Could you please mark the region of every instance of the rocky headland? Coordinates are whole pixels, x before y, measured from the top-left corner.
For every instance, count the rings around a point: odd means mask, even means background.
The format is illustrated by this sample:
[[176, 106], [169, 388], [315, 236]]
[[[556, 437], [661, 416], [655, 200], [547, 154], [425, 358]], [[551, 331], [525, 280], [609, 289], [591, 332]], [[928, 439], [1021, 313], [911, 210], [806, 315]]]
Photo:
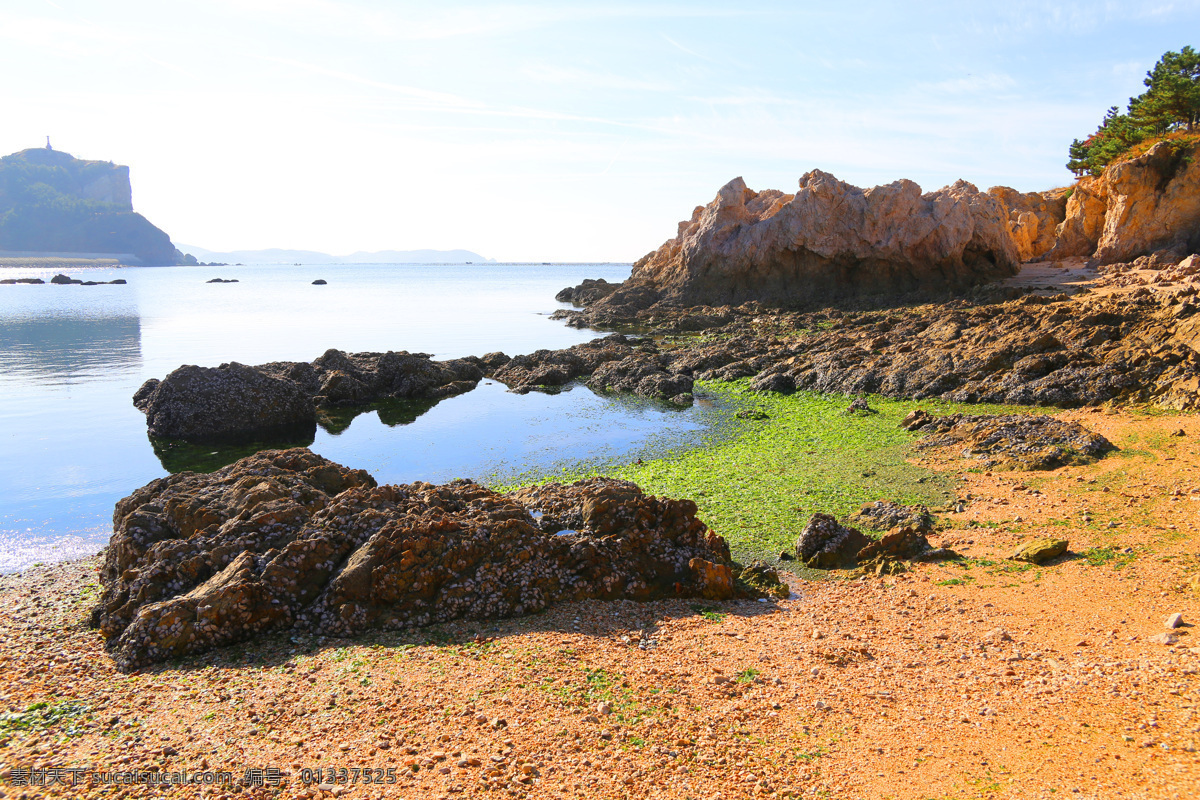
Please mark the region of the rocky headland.
[[19, 151], [0, 158], [0, 253], [21, 256], [55, 253], [85, 254], [90, 258], [112, 255], [132, 264], [151, 266], [196, 263], [173, 245], [168, 235], [133, 209], [129, 168], [106, 161], [83, 160], [47, 147]]

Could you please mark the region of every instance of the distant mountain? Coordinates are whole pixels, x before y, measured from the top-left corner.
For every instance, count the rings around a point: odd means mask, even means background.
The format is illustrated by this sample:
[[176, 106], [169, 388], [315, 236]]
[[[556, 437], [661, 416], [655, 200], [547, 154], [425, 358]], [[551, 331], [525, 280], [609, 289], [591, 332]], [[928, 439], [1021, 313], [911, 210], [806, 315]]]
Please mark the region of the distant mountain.
[[459, 249], [453, 250], [409, 250], [405, 251], [391, 250], [371, 252], [360, 251], [342, 257], [314, 251], [279, 249], [243, 250], [222, 252], [189, 245], [180, 245], [181, 250], [201, 261], [252, 264], [273, 264], [388, 263], [487, 263], [495, 261], [473, 252]]
[[29, 149], [0, 158], [0, 251], [28, 255], [43, 253], [117, 257], [126, 262], [147, 265], [171, 265], [183, 262], [182, 254], [173, 246], [168, 235], [133, 210], [129, 168], [111, 162], [82, 160], [48, 147]]

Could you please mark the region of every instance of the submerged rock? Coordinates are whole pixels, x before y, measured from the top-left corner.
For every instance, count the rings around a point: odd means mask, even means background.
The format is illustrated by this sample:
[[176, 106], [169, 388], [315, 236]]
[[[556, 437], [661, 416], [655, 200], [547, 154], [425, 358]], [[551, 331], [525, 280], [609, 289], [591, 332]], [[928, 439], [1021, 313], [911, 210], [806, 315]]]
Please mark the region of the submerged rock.
[[1087, 430], [1077, 423], [1059, 420], [1045, 415], [954, 415], [929, 419], [921, 428], [936, 433], [922, 440], [918, 446], [922, 448], [964, 446], [963, 456], [981, 459], [988, 468], [1023, 470], [1055, 469], [1062, 466], [1091, 463], [1116, 449], [1105, 437]]
[[114, 533], [100, 576], [102, 595], [91, 617], [122, 670], [249, 639], [266, 631], [297, 628], [329, 636], [345, 636], [376, 628], [401, 629], [459, 618], [486, 619], [531, 613], [556, 603], [587, 598], [648, 600], [656, 597], [691, 596], [728, 599], [735, 591], [727, 544], [698, 520], [693, 502], [645, 496], [635, 484], [602, 478], [532, 487], [505, 496], [468, 481], [380, 486], [363, 470], [351, 470], [301, 448], [258, 453], [210, 474], [182, 473], [156, 480], [119, 502], [114, 513]]

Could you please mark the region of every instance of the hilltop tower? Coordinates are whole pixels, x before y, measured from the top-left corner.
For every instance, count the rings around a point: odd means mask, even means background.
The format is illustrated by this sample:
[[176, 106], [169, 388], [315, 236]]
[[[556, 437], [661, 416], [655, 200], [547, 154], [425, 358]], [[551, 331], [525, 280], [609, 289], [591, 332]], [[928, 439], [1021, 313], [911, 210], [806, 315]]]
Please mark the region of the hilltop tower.
[[50, 142], [50, 138], [47, 134], [45, 149], [47, 150], [51, 150], [53, 149]]

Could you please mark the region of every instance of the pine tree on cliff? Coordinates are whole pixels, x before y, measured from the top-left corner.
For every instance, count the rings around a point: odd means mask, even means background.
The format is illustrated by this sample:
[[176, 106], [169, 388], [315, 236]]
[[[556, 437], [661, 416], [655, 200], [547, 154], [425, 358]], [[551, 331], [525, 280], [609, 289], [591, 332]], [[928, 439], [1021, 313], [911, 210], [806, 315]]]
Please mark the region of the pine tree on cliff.
[[1077, 175], [1089, 173], [1099, 175], [1105, 167], [1119, 159], [1134, 146], [1152, 137], [1160, 137], [1182, 128], [1191, 133], [1200, 119], [1200, 53], [1186, 45], [1178, 52], [1169, 51], [1162, 56], [1144, 80], [1148, 91], [1129, 100], [1127, 113], [1122, 114], [1117, 106], [1110, 108], [1097, 131], [1083, 141], [1076, 139], [1070, 144], [1067, 168]]
[[1130, 109], [1132, 114], [1144, 124], [1153, 125], [1158, 132], [1164, 133], [1176, 124], [1185, 125], [1189, 132], [1193, 130], [1196, 122], [1200, 119], [1200, 53], [1187, 45], [1178, 52], [1167, 52], [1147, 75], [1144, 84], [1150, 89], [1139, 97], [1131, 100]]

